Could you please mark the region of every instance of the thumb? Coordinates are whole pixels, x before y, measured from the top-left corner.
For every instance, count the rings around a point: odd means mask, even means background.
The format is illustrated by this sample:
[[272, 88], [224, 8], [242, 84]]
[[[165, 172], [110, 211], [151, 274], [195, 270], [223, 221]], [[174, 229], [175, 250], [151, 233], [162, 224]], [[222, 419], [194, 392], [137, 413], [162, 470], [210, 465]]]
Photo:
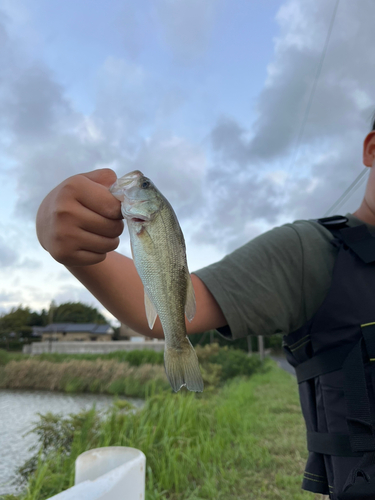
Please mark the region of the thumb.
[[116, 182], [117, 178], [117, 177], [116, 173], [112, 170], [108, 168], [101, 168], [103, 169], [98, 169], [93, 171], [81, 174], [82, 175], [86, 177], [92, 181], [102, 185], [106, 187], [110, 187], [111, 186]]

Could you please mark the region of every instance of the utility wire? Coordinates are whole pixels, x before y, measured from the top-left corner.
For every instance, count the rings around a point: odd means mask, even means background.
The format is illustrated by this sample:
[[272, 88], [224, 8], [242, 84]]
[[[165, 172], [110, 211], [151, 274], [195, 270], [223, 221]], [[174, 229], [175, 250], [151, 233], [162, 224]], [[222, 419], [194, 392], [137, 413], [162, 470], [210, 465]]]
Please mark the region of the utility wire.
[[324, 215], [325, 217], [329, 215], [334, 211], [332, 210], [338, 210], [339, 206], [340, 208], [344, 202], [348, 200], [351, 195], [362, 185], [365, 180], [364, 175], [368, 172], [368, 168], [366, 167], [365, 167], [352, 183], [339, 198], [329, 209]]
[[326, 39], [322, 54], [319, 63], [316, 74], [310, 94], [298, 136], [297, 138], [295, 151], [292, 160], [289, 171], [291, 171], [297, 159], [301, 142], [304, 132], [305, 127], [310, 111], [312, 103], [315, 93], [318, 81], [320, 77], [321, 72], [326, 54], [335, 19], [338, 8], [340, 0], [336, 0], [336, 4], [335, 5]]
[[[332, 15], [327, 35], [321, 57], [318, 66], [317, 71], [310, 94], [301, 125], [297, 138], [295, 150], [289, 170], [289, 173], [294, 166], [298, 157], [300, 146], [312, 104], [315, 94], [317, 86], [321, 73], [326, 54], [334, 24], [340, 0], [336, 0], [335, 6]], [[365, 180], [364, 176], [367, 172], [367, 168], [365, 168], [339, 198], [329, 209], [324, 215], [327, 216], [334, 210], [338, 210], [349, 197], [362, 185]]]

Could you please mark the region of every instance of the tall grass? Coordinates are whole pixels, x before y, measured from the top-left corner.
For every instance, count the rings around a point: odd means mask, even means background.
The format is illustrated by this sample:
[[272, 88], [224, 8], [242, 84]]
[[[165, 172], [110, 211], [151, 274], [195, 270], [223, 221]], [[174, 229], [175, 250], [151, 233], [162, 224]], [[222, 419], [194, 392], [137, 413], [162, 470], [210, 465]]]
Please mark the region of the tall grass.
[[42, 361], [48, 361], [58, 363], [71, 360], [78, 360], [95, 361], [99, 359], [104, 360], [114, 360], [120, 362], [126, 362], [132, 366], [139, 366], [142, 364], [156, 364], [163, 365], [163, 352], [158, 352], [148, 349], [141, 349], [143, 350], [125, 351], [116, 351], [104, 354], [74, 354], [52, 353], [46, 353], [35, 356], [35, 359]]
[[[4, 363], [0, 367], [0, 388], [32, 390], [52, 390], [70, 392], [85, 392], [119, 394], [127, 396], [142, 397], [151, 390], [159, 392], [169, 388], [162, 363], [163, 353], [142, 350], [129, 352], [120, 351], [106, 355], [83, 355], [47, 354], [39, 356], [22, 358], [4, 358]], [[217, 386], [226, 380], [235, 376], [244, 375], [248, 376], [262, 368], [258, 355], [250, 357], [243, 351], [225, 348], [221, 348], [216, 344], [196, 348], [206, 390]]]
[[131, 446], [142, 450], [147, 458], [146, 500], [193, 500], [206, 499], [225, 500], [232, 498], [239, 500], [312, 500], [319, 497], [301, 491], [300, 486], [305, 459], [304, 427], [299, 406], [295, 381], [291, 376], [273, 365], [266, 373], [256, 374], [249, 379], [234, 379], [224, 385], [219, 391], [198, 396], [190, 393], [152, 395], [146, 402], [145, 406], [138, 412], [123, 411], [115, 406], [102, 421], [94, 410], [62, 420], [50, 415], [44, 418], [36, 430], [43, 445], [28, 472], [35, 470], [29, 477], [28, 490], [19, 500], [43, 500], [74, 484], [74, 463], [78, 455], [88, 449], [105, 446]]
[[18, 362], [13, 360], [0, 370], [0, 387], [12, 389], [22, 389], [29, 390], [33, 389], [72, 392], [88, 392], [118, 394], [124, 394], [130, 396], [144, 397], [151, 384], [161, 390], [169, 388], [163, 366], [146, 364], [138, 367], [131, 366], [127, 363], [120, 363], [114, 360], [108, 361], [99, 359], [95, 362], [82, 360], [74, 360], [57, 363], [32, 359]]

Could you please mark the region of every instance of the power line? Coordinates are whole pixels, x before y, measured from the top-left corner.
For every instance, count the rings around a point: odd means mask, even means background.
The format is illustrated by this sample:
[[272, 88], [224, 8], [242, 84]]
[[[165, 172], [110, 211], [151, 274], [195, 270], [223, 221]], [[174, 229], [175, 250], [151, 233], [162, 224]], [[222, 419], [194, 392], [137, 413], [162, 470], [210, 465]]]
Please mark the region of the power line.
[[340, 208], [344, 202], [348, 200], [351, 195], [362, 185], [365, 180], [364, 175], [368, 172], [369, 168], [365, 167], [352, 183], [339, 198], [329, 209], [324, 215], [325, 217], [329, 215], [334, 211], [332, 210], [338, 210], [339, 206]]
[[295, 151], [292, 160], [289, 171], [293, 168], [298, 156], [300, 145], [304, 132], [305, 127], [310, 111], [312, 103], [320, 76], [326, 54], [334, 23], [340, 0], [336, 0], [336, 4], [335, 5], [327, 35], [324, 46], [315, 77], [303, 118], [299, 133], [297, 139]]

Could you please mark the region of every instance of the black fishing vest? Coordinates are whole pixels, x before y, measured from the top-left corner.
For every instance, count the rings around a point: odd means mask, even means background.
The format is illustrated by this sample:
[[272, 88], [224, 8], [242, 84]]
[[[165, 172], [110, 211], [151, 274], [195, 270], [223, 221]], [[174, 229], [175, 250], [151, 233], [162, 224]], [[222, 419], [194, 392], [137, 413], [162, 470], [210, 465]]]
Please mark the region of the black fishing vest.
[[317, 221], [332, 232], [334, 239], [331, 243], [338, 248], [330, 290], [322, 304], [311, 320], [298, 330], [284, 337], [284, 348], [287, 359], [296, 371], [302, 410], [306, 424], [309, 455], [301, 488], [313, 492], [328, 495], [333, 500], [350, 500], [375, 499], [375, 270], [375, 239], [364, 224], [356, 227], [348, 227], [346, 217], [334, 216]]

